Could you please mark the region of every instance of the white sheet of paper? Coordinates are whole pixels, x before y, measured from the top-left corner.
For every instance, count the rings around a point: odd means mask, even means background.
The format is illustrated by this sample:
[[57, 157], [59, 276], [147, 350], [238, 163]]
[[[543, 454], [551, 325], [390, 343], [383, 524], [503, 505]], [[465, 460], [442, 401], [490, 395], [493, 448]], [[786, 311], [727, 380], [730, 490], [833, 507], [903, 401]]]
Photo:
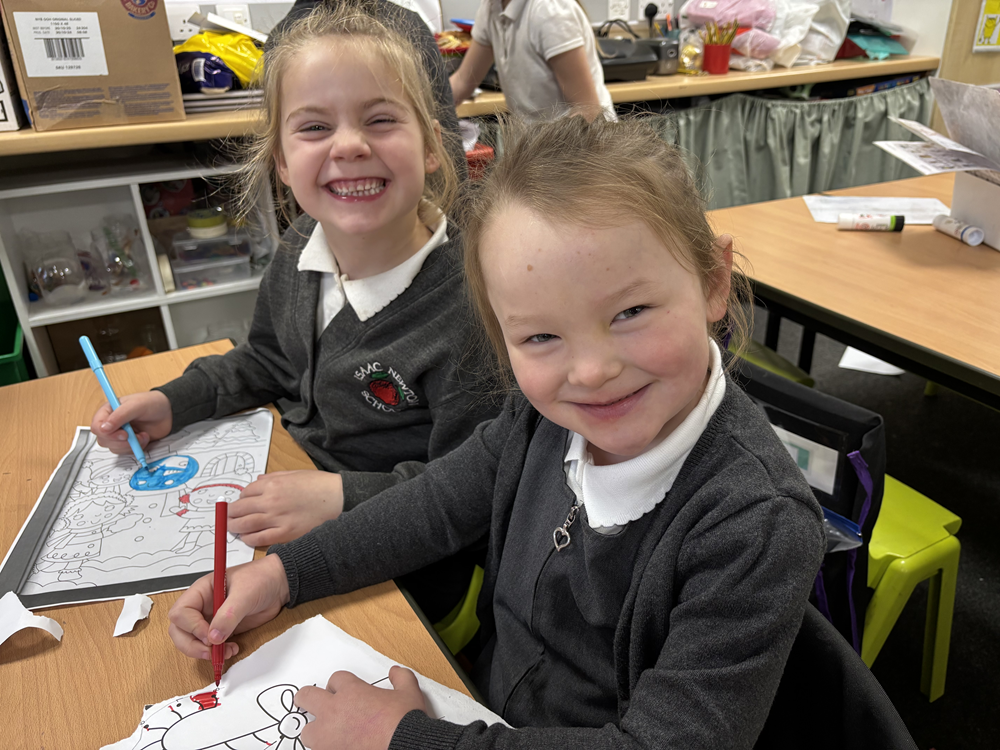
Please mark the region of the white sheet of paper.
[[[274, 417], [266, 408], [248, 413], [196, 423], [151, 445], [147, 453], [151, 465], [159, 466], [147, 479], [140, 479], [141, 470], [133, 455], [117, 456], [94, 443], [69, 487], [67, 498], [19, 594], [83, 590], [149, 580], [165, 580], [181, 574], [207, 573], [213, 571], [214, 509], [216, 500], [237, 500], [242, 489], [265, 472]], [[255, 550], [230, 533], [227, 551], [229, 567], [251, 561]], [[75, 603], [123, 598], [123, 591], [109, 593], [96, 589], [94, 597], [71, 599]], [[147, 594], [177, 589], [176, 584], [144, 588]], [[39, 502], [53, 481], [51, 476], [39, 498]]]
[[847, 347], [839, 363], [839, 367], [847, 369], [869, 373], [894, 376], [898, 376], [906, 371], [851, 347]]
[[153, 604], [152, 599], [142, 594], [136, 594], [123, 599], [123, 607], [115, 626], [113, 637], [116, 637], [131, 632], [138, 621], [147, 618]]
[[1000, 92], [993, 88], [968, 84], [932, 77], [929, 81], [950, 138], [985, 157], [996, 165], [1000, 165], [1000, 141], [997, 137], [997, 124], [1000, 120]]
[[968, 153], [975, 154], [976, 152], [957, 142], [940, 134], [929, 127], [919, 122], [902, 118], [892, 117], [887, 118], [894, 123], [898, 124], [919, 137], [924, 141], [935, 144], [946, 149]]
[[832, 494], [835, 484], [837, 464], [839, 455], [837, 451], [772, 424], [771, 426], [805, 477], [809, 485], [828, 494]]
[[[279, 635], [224, 673], [218, 693], [213, 683], [200, 691], [161, 702], [145, 710], [135, 732], [128, 737], [101, 750], [177, 750], [216, 747], [263, 747], [287, 738], [289, 747], [300, 747], [295, 741], [301, 729], [312, 717], [298, 710], [292, 700], [299, 687], [310, 685], [325, 687], [333, 671], [349, 670], [367, 682], [391, 689], [387, 675], [394, 662], [318, 615]], [[417, 678], [432, 716], [459, 724], [482, 720], [489, 724], [503, 722], [501, 718], [467, 696], [418, 674]]]
[[33, 614], [23, 606], [14, 592], [7, 592], [0, 600], [0, 643], [4, 642], [16, 632], [25, 628], [37, 628], [48, 632], [61, 642], [63, 629], [56, 621], [48, 617]]
[[837, 223], [839, 213], [864, 213], [898, 215], [904, 215], [906, 224], [919, 225], [930, 225], [934, 217], [940, 214], [948, 214], [951, 210], [938, 199], [924, 198], [844, 196], [805, 195], [803, 199], [817, 223]]

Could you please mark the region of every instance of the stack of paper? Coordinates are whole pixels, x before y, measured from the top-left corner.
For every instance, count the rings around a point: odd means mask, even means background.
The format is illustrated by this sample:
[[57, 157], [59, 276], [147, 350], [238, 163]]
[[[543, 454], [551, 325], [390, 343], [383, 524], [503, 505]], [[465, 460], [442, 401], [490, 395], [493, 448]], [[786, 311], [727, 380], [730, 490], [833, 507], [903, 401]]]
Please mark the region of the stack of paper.
[[1000, 139], [996, 139], [996, 125], [1000, 120], [1000, 92], [990, 88], [962, 84], [932, 77], [931, 85], [951, 139], [915, 121], [896, 118], [889, 118], [919, 137], [922, 141], [878, 141], [874, 144], [905, 162], [924, 175], [953, 172], [986, 170], [1000, 172]]
[[185, 114], [192, 114], [202, 112], [212, 112], [250, 109], [255, 110], [261, 106], [262, 90], [235, 90], [217, 94], [207, 94], [201, 93], [183, 94]]

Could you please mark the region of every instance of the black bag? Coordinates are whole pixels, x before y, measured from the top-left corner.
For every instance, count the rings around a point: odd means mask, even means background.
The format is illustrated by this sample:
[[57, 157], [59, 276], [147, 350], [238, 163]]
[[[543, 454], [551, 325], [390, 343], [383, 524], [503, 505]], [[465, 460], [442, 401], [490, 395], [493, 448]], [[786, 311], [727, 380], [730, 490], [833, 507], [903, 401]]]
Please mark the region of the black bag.
[[831, 552], [826, 555], [816, 580], [811, 600], [860, 654], [866, 609], [872, 595], [867, 583], [868, 547], [882, 501], [886, 463], [884, 426], [881, 415], [793, 382], [742, 360], [734, 376], [751, 398], [762, 408], [804, 474], [822, 506], [856, 523], [861, 532], [862, 546], [842, 552]]

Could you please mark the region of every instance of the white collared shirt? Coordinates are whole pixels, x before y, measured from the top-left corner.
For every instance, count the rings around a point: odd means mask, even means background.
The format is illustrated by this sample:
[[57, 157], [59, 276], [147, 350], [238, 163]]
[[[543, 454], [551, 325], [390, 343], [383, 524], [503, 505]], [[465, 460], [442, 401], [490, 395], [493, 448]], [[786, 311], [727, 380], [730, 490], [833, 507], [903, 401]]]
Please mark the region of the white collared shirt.
[[371, 318], [387, 306], [410, 286], [431, 251], [448, 241], [446, 216], [441, 215], [430, 239], [414, 255], [395, 267], [379, 274], [359, 280], [350, 280], [345, 274], [341, 274], [335, 257], [327, 242], [322, 226], [317, 222], [311, 235], [301, 253], [297, 267], [298, 271], [315, 271], [321, 274], [319, 298], [317, 308], [316, 340], [320, 337], [333, 318], [349, 303], [362, 323]]
[[508, 109], [528, 119], [553, 119], [567, 113], [569, 109], [555, 76], [548, 63], [551, 58], [579, 47], [584, 48], [599, 100], [609, 119], [615, 119], [612, 99], [604, 83], [604, 76], [597, 51], [596, 40], [588, 18], [576, 0], [511, 0], [504, 10], [500, 0], [482, 0], [476, 15], [471, 35], [478, 43], [491, 47]]
[[572, 432], [564, 462], [567, 483], [581, 504], [586, 506], [588, 523], [592, 528], [612, 530], [638, 519], [653, 509], [661, 501], [676, 479], [684, 462], [697, 442], [724, 397], [726, 385], [719, 348], [714, 341], [710, 341], [711, 370], [705, 390], [696, 406], [678, 427], [659, 444], [650, 450], [625, 462], [597, 467], [587, 449], [587, 440], [580, 434]]

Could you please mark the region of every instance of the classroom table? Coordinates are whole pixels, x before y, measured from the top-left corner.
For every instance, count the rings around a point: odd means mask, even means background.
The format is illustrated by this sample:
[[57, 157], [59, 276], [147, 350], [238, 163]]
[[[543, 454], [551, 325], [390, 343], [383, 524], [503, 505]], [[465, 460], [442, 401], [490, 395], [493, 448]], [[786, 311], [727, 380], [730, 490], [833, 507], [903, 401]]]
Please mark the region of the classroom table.
[[[139, 622], [131, 634], [112, 638], [122, 600], [37, 610], [58, 621], [65, 631], [61, 643], [38, 629], [21, 630], [0, 646], [0, 704], [9, 747], [92, 750], [130, 735], [138, 725], [144, 706], [203, 687], [214, 680], [209, 662], [192, 660], [176, 651], [167, 635], [167, 612], [181, 592], [153, 595], [154, 604], [148, 619]], [[0, 408], [4, 428], [0, 433], [0, 546], [6, 554], [60, 457], [69, 449], [76, 425], [89, 425], [91, 416], [105, 399], [92, 372], [83, 370], [0, 388]], [[235, 638], [242, 651], [226, 668], [293, 625], [319, 614], [393, 659], [465, 694], [470, 694], [429, 633], [391, 581], [346, 595], [326, 598], [284, 611], [272, 622]], [[232, 344], [220, 341], [109, 365], [104, 368], [119, 395], [146, 389], [176, 377], [196, 357], [228, 351]], [[276, 411], [267, 471], [313, 469], [311, 461], [280, 424]]]
[[[839, 232], [835, 224], [815, 223], [802, 197], [793, 198], [712, 211], [711, 220], [717, 232], [733, 234], [737, 249], [745, 255], [756, 296], [779, 315], [803, 324], [807, 330], [824, 334], [993, 407], [1000, 408], [1000, 334], [996, 331], [1000, 313], [1000, 253], [987, 245], [970, 247], [927, 226], [906, 225], [902, 232]], [[941, 174], [827, 192], [823, 195], [932, 197], [950, 205], [954, 176]], [[769, 325], [769, 346], [775, 343], [777, 328]], [[807, 366], [811, 352], [799, 361]]]

